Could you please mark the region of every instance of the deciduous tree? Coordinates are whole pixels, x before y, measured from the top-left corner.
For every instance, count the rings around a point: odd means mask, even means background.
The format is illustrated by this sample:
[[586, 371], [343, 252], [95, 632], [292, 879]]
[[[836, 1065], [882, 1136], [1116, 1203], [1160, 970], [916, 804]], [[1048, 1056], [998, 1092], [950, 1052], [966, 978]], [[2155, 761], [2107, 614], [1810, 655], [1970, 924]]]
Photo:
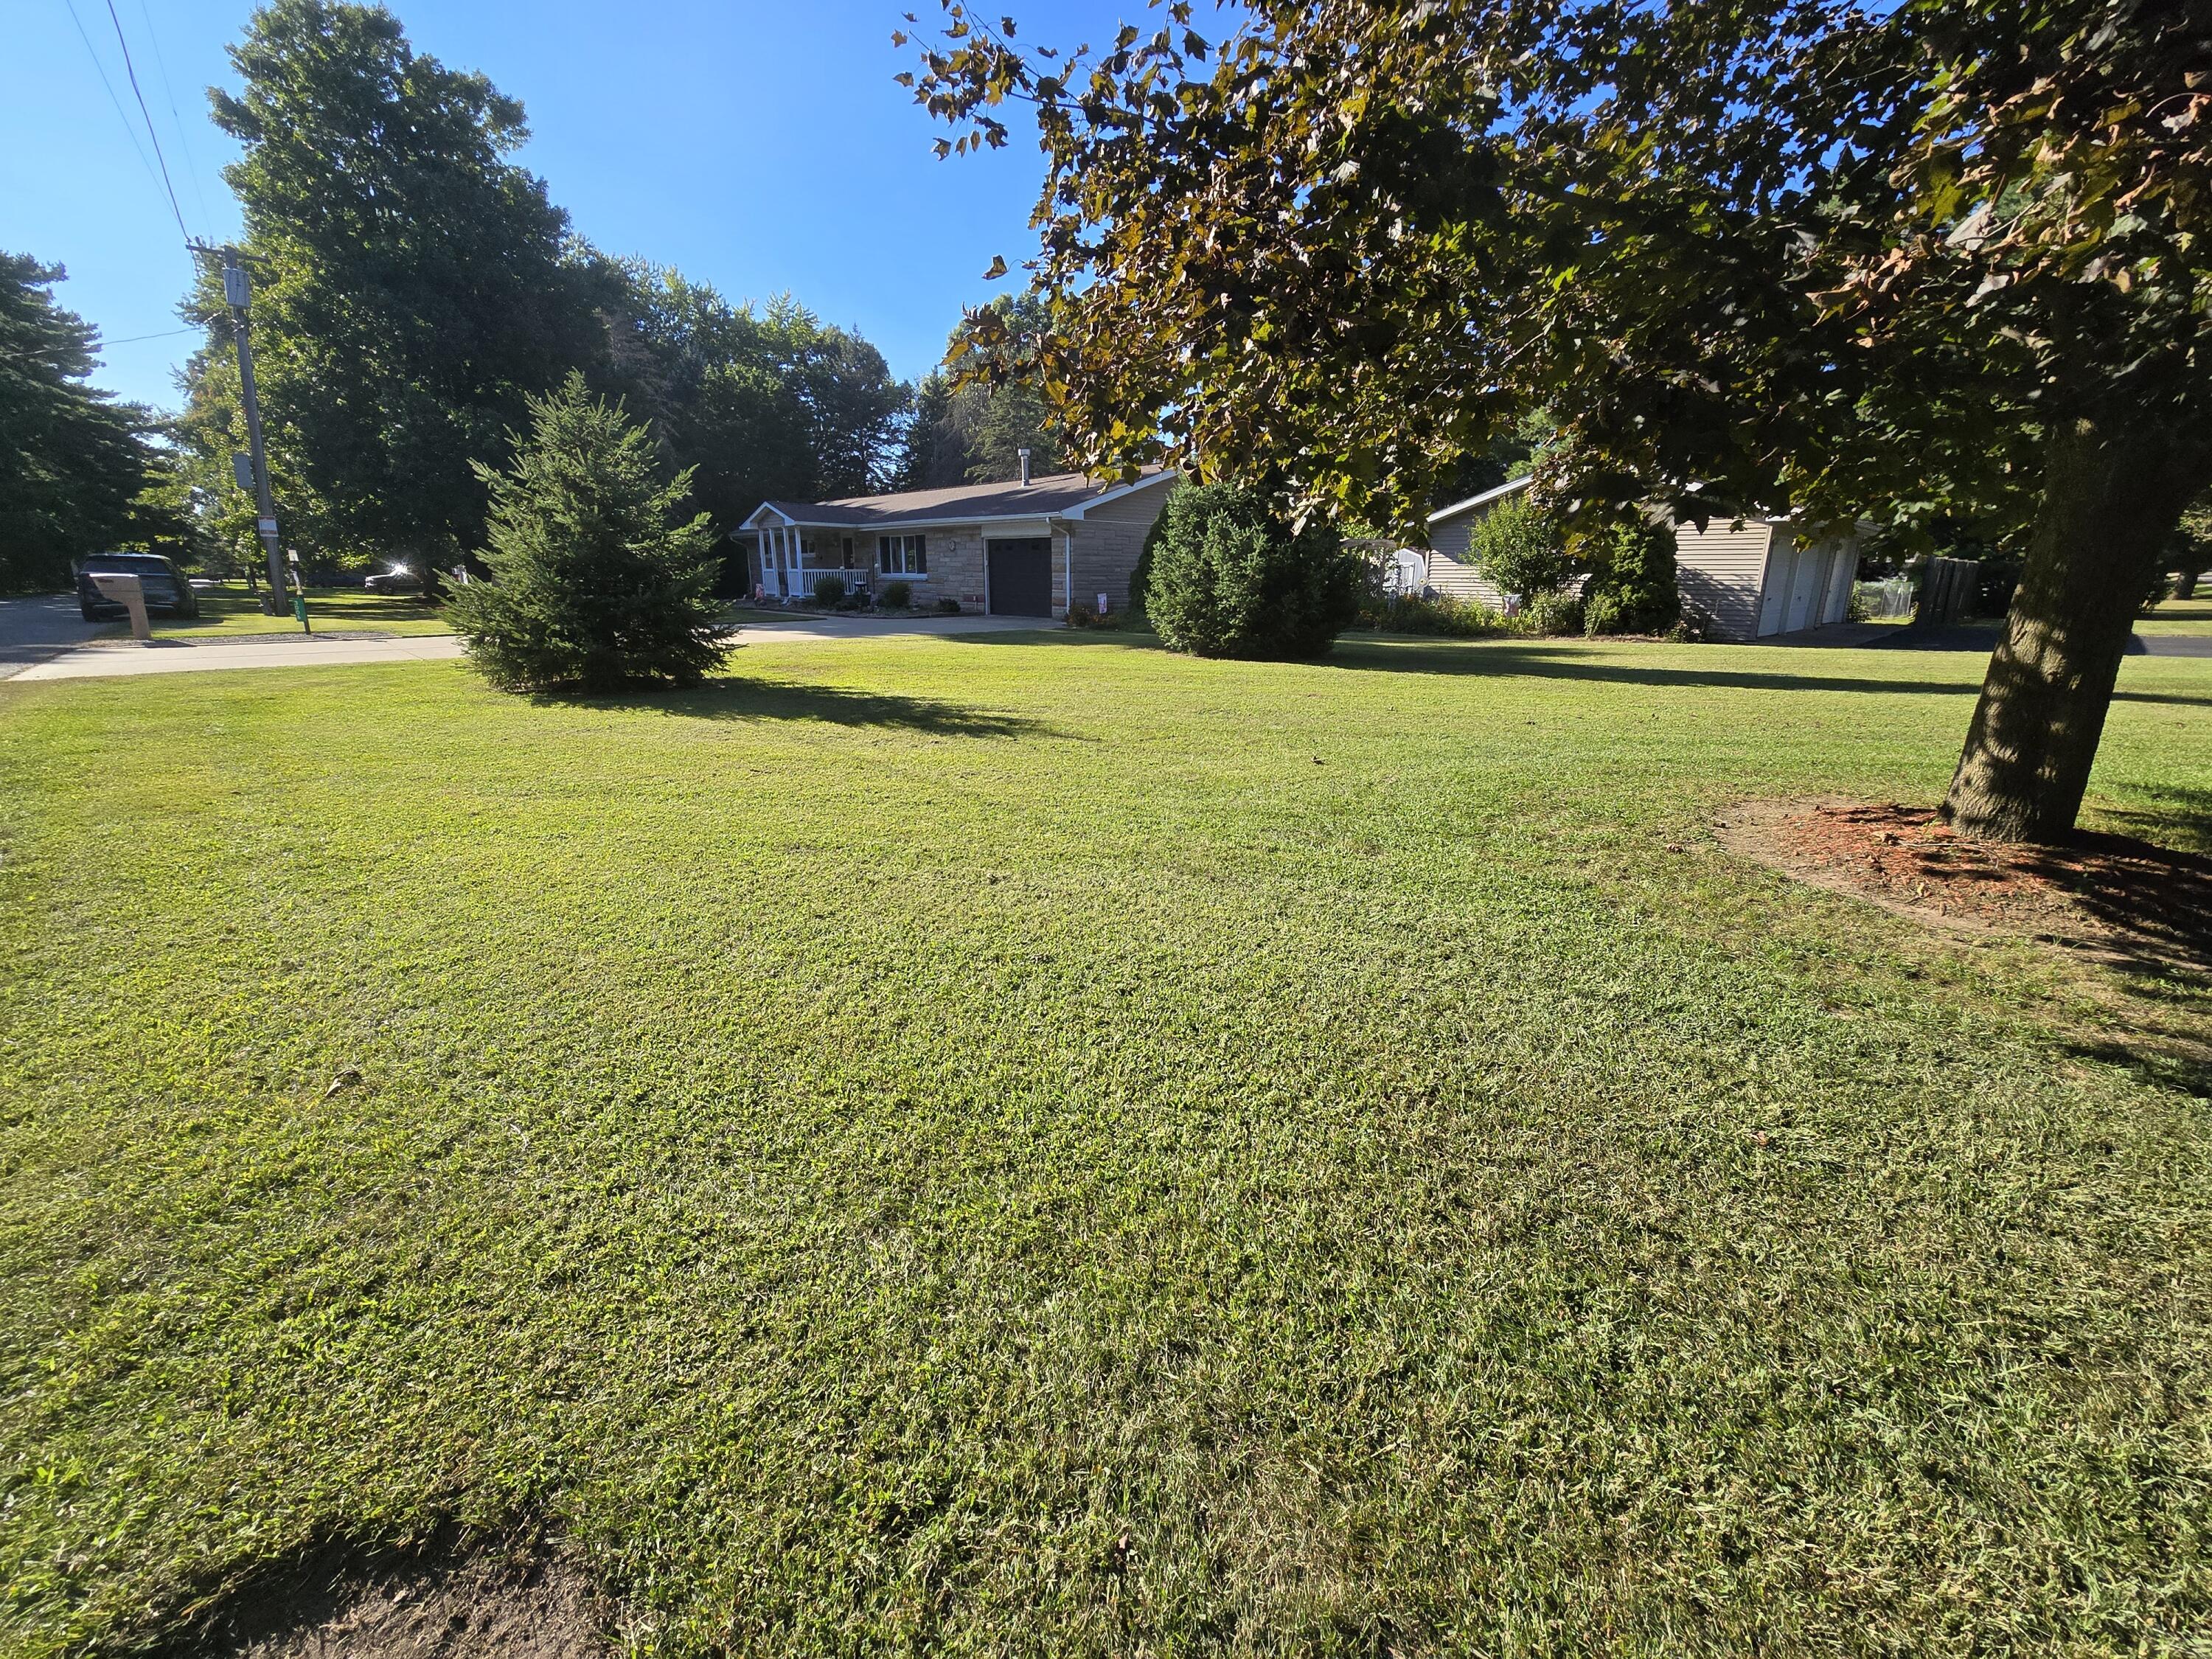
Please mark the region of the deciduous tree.
[[946, 149], [1005, 143], [1004, 100], [1033, 100], [1048, 163], [1036, 276], [1054, 321], [1038, 353], [1048, 398], [1086, 462], [1122, 468], [1161, 457], [1268, 477], [1309, 500], [1415, 532], [1440, 471], [1485, 450], [1522, 409], [1548, 409], [1562, 437], [1542, 483], [1577, 517], [1656, 499], [1692, 517], [1789, 509], [1814, 525], [1872, 516], [1910, 527], [1946, 514], [2027, 532], [2027, 564], [1946, 804], [1961, 828], [1996, 837], [2057, 838], [2075, 823], [2136, 605], [2184, 507], [2212, 474], [2212, 23], [2203, 7], [2136, 0], [1780, 0], [1761, 7], [1625, 0], [1257, 1], [1217, 50], [1180, 3], [1094, 54], [1031, 52], [952, 0], [946, 36], [924, 47], [917, 96], [963, 129]]
[[[522, 107], [480, 75], [456, 71], [411, 49], [398, 20], [382, 7], [324, 0], [270, 0], [230, 52], [243, 89], [210, 92], [216, 122], [244, 149], [225, 175], [240, 201], [253, 276], [256, 362], [274, 465], [306, 487], [284, 504], [339, 548], [449, 562], [483, 538], [485, 500], [471, 462], [504, 459], [507, 430], [522, 422], [527, 395], [550, 388], [599, 349], [582, 268], [564, 254], [567, 216], [548, 201], [543, 183], [507, 158], [526, 136]], [[219, 291], [203, 289], [198, 307], [225, 339]]]

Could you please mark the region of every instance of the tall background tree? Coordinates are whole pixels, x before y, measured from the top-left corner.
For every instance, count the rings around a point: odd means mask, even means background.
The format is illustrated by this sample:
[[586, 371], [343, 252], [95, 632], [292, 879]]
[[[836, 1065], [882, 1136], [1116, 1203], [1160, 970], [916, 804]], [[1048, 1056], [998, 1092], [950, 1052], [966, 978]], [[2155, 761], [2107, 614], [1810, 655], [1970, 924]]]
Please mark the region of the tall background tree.
[[591, 379], [653, 425], [660, 451], [672, 470], [692, 470], [690, 500], [726, 532], [770, 497], [805, 499], [867, 493], [893, 480], [910, 389], [893, 378], [879, 350], [856, 334], [827, 324], [787, 294], [759, 308], [727, 302], [714, 288], [644, 260], [597, 260], [594, 278], [607, 355]]
[[158, 460], [147, 442], [149, 422], [145, 412], [90, 386], [97, 335], [81, 318], [55, 303], [52, 289], [67, 273], [24, 255], [0, 252], [0, 592], [51, 591], [69, 585], [71, 561], [117, 545], [142, 542], [149, 529], [149, 505], [141, 501]]
[[[321, 566], [392, 558], [435, 569], [483, 545], [488, 498], [476, 462], [501, 471], [529, 400], [577, 372], [651, 422], [657, 456], [670, 476], [689, 471], [690, 503], [726, 532], [767, 497], [861, 494], [891, 481], [910, 393], [866, 339], [824, 322], [787, 295], [757, 309], [646, 260], [610, 258], [573, 234], [539, 181], [507, 158], [526, 136], [522, 108], [480, 75], [459, 73], [411, 49], [398, 21], [382, 7], [315, 0], [271, 0], [232, 51], [242, 91], [211, 93], [217, 121], [246, 151], [226, 175], [240, 199], [255, 283], [252, 325], [272, 478], [289, 537]], [[212, 269], [187, 307], [210, 334], [189, 368], [180, 448], [210, 557], [222, 562], [252, 539], [252, 504], [228, 484], [230, 453], [246, 446], [230, 322]]]
[[[448, 561], [483, 539], [486, 497], [471, 461], [504, 459], [508, 430], [524, 425], [526, 397], [549, 388], [598, 348], [584, 268], [564, 254], [566, 216], [549, 203], [542, 183], [506, 158], [526, 137], [522, 108], [479, 75], [457, 72], [411, 49], [396, 17], [380, 7], [318, 0], [276, 0], [256, 13], [232, 55], [243, 89], [210, 93], [216, 123], [244, 148], [225, 175], [240, 199], [253, 272], [256, 364], [276, 471], [296, 483], [286, 507], [330, 547]], [[221, 342], [228, 338], [217, 293], [198, 302]]]
[[943, 367], [921, 385], [896, 476], [902, 489], [939, 488], [968, 483], [1006, 482], [1019, 477], [1021, 448], [1030, 449], [1033, 475], [1061, 471], [1064, 448], [1053, 422], [1036, 363], [1040, 343], [1050, 325], [1049, 310], [1039, 295], [1001, 295], [978, 313], [964, 318], [949, 337]]
[[1170, 454], [1196, 468], [1234, 466], [1294, 495], [1413, 532], [1443, 474], [1485, 453], [1528, 409], [1547, 409], [1559, 433], [1542, 479], [1570, 513], [1595, 520], [1647, 498], [1698, 518], [1763, 508], [1832, 524], [1872, 516], [1912, 535], [1943, 516], [2019, 533], [2027, 565], [1947, 802], [1961, 828], [2000, 837], [2057, 838], [2075, 823], [2130, 624], [2186, 504], [2212, 476], [2212, 20], [2203, 8], [2129, 0], [1918, 0], [1869, 9], [1824, 0], [1753, 6], [1571, 0], [1528, 6], [1453, 0], [1414, 9], [1375, 0], [1252, 4], [1218, 51], [1178, 3], [1098, 54], [1032, 55], [954, 0], [945, 37], [925, 48], [917, 96], [966, 130], [947, 147], [1006, 142], [998, 103], [1033, 99], [1048, 163], [1036, 276], [1053, 321], [1036, 353], [1048, 402], [1085, 461], [1122, 467]]

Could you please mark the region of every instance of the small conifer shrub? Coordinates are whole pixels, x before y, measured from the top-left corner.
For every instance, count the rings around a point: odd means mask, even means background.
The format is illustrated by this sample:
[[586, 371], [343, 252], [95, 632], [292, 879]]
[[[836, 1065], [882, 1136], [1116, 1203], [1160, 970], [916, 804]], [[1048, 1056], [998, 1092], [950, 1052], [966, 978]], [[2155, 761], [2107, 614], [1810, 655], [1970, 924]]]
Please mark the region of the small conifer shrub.
[[591, 397], [580, 374], [572, 374], [559, 391], [529, 401], [533, 429], [504, 472], [473, 464], [491, 494], [489, 548], [483, 556], [489, 578], [454, 589], [447, 611], [472, 662], [495, 686], [509, 690], [574, 690], [602, 693], [649, 684], [693, 686], [726, 659], [728, 630], [720, 621], [710, 521], [703, 514], [685, 522], [678, 517], [691, 475], [659, 481], [647, 429], [629, 421], [620, 405]]

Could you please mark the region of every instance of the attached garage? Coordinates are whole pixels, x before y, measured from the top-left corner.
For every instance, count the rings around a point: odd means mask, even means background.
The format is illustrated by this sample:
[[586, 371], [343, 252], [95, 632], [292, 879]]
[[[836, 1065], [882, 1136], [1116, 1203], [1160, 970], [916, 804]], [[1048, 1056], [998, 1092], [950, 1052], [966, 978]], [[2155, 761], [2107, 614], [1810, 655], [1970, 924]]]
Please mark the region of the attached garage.
[[987, 539], [988, 612], [994, 615], [1043, 617], [1054, 616], [1053, 542], [1048, 536]]

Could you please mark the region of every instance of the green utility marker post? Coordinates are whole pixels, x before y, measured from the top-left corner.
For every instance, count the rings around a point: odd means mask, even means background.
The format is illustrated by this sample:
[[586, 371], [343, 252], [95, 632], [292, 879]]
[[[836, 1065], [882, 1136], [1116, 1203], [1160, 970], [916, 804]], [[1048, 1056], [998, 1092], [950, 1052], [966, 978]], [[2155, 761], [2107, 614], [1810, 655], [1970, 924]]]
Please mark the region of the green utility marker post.
[[290, 579], [293, 612], [301, 623], [304, 633], [312, 635], [306, 599], [304, 580], [300, 568], [296, 550], [287, 550], [287, 566]]

